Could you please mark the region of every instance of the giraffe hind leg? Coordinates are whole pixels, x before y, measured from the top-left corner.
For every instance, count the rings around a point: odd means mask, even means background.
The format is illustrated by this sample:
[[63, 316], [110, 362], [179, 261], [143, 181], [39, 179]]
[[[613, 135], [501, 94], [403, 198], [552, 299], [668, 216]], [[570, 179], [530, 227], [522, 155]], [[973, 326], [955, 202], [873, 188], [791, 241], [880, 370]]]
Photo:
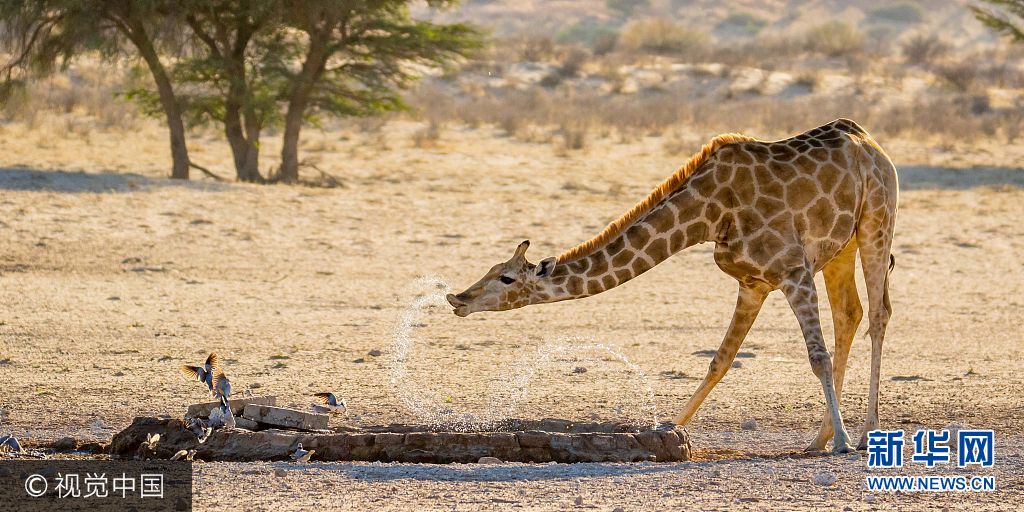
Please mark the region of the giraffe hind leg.
[[869, 205], [871, 214], [863, 217], [858, 229], [859, 250], [868, 298], [868, 312], [869, 326], [868, 333], [872, 343], [868, 404], [868, 409], [858, 445], [859, 450], [867, 448], [867, 432], [879, 429], [878, 404], [880, 369], [883, 343], [887, 325], [892, 313], [892, 307], [889, 297], [889, 273], [896, 260], [891, 254], [892, 237], [895, 221], [895, 195], [891, 197], [882, 197], [887, 201], [881, 201], [877, 197], [873, 205]]
[[781, 288], [800, 324], [807, 348], [809, 361], [813, 372], [821, 383], [825, 400], [826, 408], [829, 413], [834, 432], [833, 453], [846, 453], [854, 450], [849, 444], [849, 436], [845, 428], [841, 414], [833, 377], [833, 367], [831, 358], [825, 346], [821, 331], [816, 289], [811, 268], [806, 263], [803, 267], [795, 269], [783, 280]]
[[[833, 378], [837, 399], [841, 399], [843, 385], [850, 349], [863, 313], [856, 287], [855, 274], [856, 240], [854, 240], [838, 255], [824, 267], [823, 272], [828, 297], [832, 312], [835, 336], [835, 348], [833, 358]], [[826, 409], [817, 435], [807, 448], [807, 451], [823, 451], [833, 434], [830, 411]]]

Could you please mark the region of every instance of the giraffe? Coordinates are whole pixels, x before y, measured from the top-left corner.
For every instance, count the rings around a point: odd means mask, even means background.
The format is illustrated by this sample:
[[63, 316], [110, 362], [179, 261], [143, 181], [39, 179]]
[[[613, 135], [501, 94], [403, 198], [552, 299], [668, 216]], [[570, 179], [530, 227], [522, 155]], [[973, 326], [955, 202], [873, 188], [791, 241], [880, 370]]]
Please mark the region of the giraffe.
[[[850, 348], [863, 313], [855, 282], [855, 257], [859, 250], [868, 297], [869, 333], [872, 342], [868, 408], [858, 447], [865, 448], [867, 433], [878, 428], [878, 394], [882, 343], [891, 312], [888, 285], [898, 192], [896, 169], [884, 151], [857, 123], [839, 119], [791, 138], [770, 143], [734, 133], [716, 136], [645, 198], [594, 237], [560, 254], [532, 265], [525, 256], [530, 241], [521, 242], [510, 260], [495, 265], [477, 282], [459, 294], [447, 294], [447, 300], [460, 318], [479, 311], [499, 311], [596, 295], [631, 280], [677, 252], [698, 243], [715, 242], [714, 258], [719, 268], [738, 282], [738, 295], [733, 318], [702, 382], [673, 422], [681, 426], [687, 424], [716, 384], [725, 376], [769, 292], [781, 289], [799, 322], [812, 371], [822, 384], [826, 409], [816, 436], [806, 449], [823, 451], [831, 438], [835, 454], [853, 450], [838, 406]], [[835, 327], [834, 359], [829, 355], [821, 332], [815, 274], [822, 271]]]

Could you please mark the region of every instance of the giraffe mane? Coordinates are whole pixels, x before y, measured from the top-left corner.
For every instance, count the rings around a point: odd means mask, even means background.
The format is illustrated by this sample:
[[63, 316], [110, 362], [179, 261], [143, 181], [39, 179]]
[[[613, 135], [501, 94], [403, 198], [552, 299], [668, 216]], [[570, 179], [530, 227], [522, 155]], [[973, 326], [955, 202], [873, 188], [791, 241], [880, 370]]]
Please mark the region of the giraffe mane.
[[606, 245], [630, 226], [640, 217], [648, 212], [673, 192], [679, 189], [693, 173], [698, 168], [704, 163], [723, 145], [739, 142], [754, 141], [754, 138], [734, 133], [729, 133], [716, 136], [707, 143], [682, 166], [660, 184], [645, 198], [617, 219], [609, 224], [604, 230], [594, 237], [562, 253], [556, 260], [560, 263], [571, 261], [587, 256]]

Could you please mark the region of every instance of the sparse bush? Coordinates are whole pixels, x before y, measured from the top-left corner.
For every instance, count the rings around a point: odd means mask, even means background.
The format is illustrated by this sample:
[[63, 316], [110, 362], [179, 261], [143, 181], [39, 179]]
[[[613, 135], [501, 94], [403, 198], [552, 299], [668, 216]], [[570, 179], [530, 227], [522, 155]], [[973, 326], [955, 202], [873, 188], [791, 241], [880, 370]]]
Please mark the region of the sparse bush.
[[660, 54], [685, 53], [701, 47], [707, 42], [707, 34], [701, 31], [681, 26], [669, 20], [660, 18], [649, 18], [631, 22], [624, 28], [619, 38], [619, 47], [627, 51], [636, 51]]
[[831, 57], [846, 57], [861, 53], [864, 45], [864, 35], [850, 24], [839, 21], [830, 21], [808, 30], [806, 37], [806, 46], [808, 50], [822, 53]]
[[578, 150], [585, 149], [588, 130], [588, 126], [586, 122], [571, 122], [563, 123], [558, 131], [561, 138], [561, 148], [565, 150]]
[[617, 12], [624, 17], [629, 17], [639, 8], [649, 6], [649, 0], [606, 0], [606, 6], [610, 9]]
[[574, 47], [568, 51], [562, 59], [557, 73], [566, 78], [575, 77], [580, 73], [581, 69], [590, 57], [589, 53], [583, 49]]
[[909, 64], [920, 65], [930, 65], [946, 56], [951, 51], [951, 45], [936, 35], [917, 34], [906, 41], [902, 46], [901, 50], [905, 59]]
[[718, 25], [717, 29], [726, 32], [737, 32], [749, 36], [755, 36], [763, 30], [768, 23], [765, 19], [749, 13], [741, 12], [731, 14]]
[[924, 19], [924, 13], [920, 6], [914, 2], [903, 1], [877, 8], [870, 11], [867, 15], [867, 22], [910, 24], [921, 23]]
[[969, 60], [965, 60], [960, 62], [944, 64], [934, 68], [934, 72], [941, 78], [954, 88], [958, 92], [967, 92], [971, 90], [977, 79], [978, 75], [978, 65], [974, 62]]
[[525, 35], [518, 41], [519, 55], [519, 61], [534, 62], [550, 60], [554, 56], [555, 50], [555, 44], [551, 37], [544, 35]]
[[601, 55], [613, 50], [618, 38], [618, 31], [614, 27], [591, 20], [586, 20], [573, 25], [557, 34], [556, 39], [560, 43], [581, 44], [592, 49], [595, 54]]
[[432, 120], [426, 126], [414, 132], [413, 137], [413, 145], [417, 148], [426, 148], [435, 147], [441, 136], [441, 128], [440, 123]]

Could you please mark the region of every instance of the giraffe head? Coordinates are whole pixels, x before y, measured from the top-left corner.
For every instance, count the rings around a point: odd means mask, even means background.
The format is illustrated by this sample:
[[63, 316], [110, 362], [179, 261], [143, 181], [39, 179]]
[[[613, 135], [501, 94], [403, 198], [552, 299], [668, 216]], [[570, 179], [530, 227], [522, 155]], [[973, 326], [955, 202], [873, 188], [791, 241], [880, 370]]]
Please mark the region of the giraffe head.
[[447, 301], [452, 305], [457, 316], [464, 317], [474, 312], [487, 311], [500, 311], [519, 308], [531, 304], [550, 301], [555, 295], [554, 286], [549, 279], [556, 265], [556, 258], [548, 258], [535, 265], [526, 260], [525, 253], [530, 244], [528, 240], [519, 245], [511, 259], [493, 266], [481, 279], [461, 293], [447, 295]]

